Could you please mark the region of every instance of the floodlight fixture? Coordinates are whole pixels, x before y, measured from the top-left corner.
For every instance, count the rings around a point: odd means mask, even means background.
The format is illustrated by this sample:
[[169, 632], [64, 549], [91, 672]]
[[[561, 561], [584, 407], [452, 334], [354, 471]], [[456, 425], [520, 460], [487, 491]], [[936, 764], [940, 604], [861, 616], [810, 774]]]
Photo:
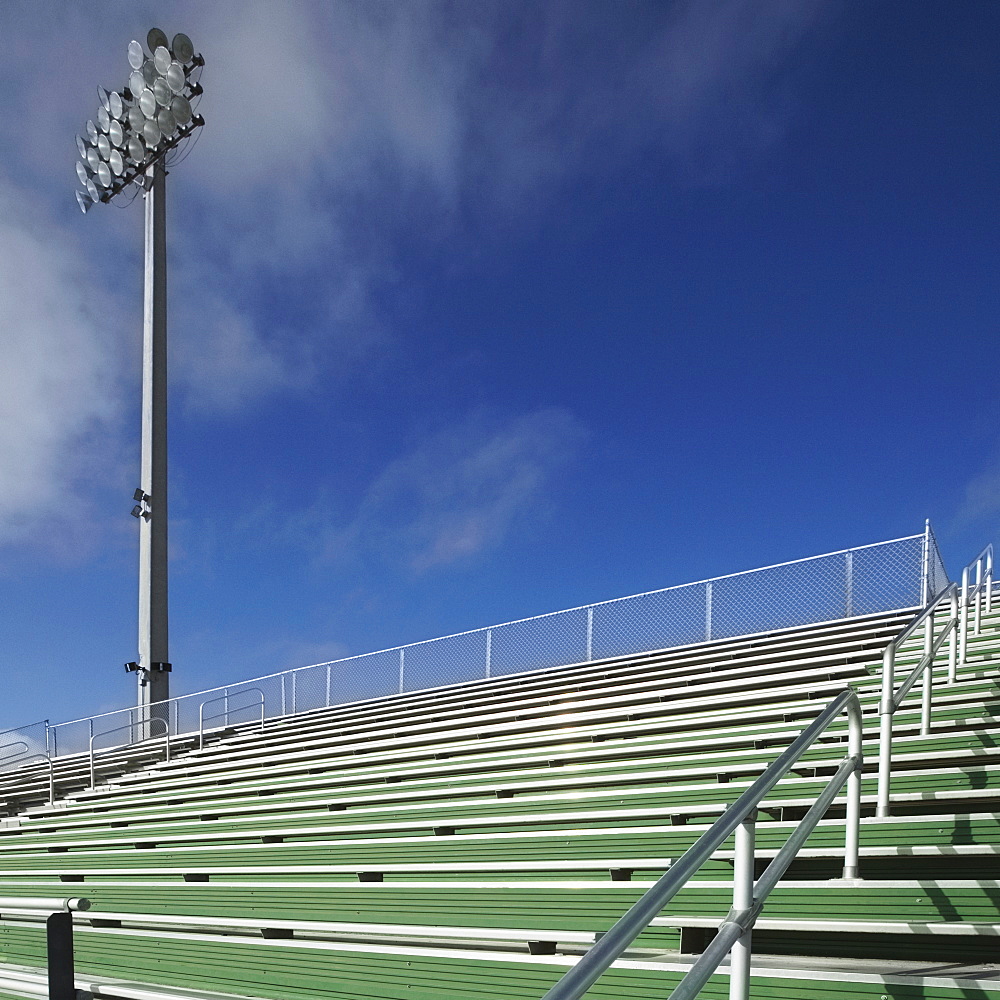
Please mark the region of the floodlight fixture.
[[153, 149], [159, 145], [162, 137], [159, 126], [154, 118], [150, 117], [144, 124], [142, 138], [148, 148]]
[[184, 88], [186, 81], [186, 75], [179, 61], [172, 61], [164, 73], [164, 79], [172, 94], [180, 94]]
[[169, 108], [165, 107], [158, 112], [156, 120], [157, 124], [162, 136], [170, 138], [177, 130], [177, 125], [175, 117]]
[[193, 46], [190, 38], [181, 32], [175, 35], [171, 45], [171, 50], [175, 59], [182, 64], [187, 64], [192, 62], [195, 57]]
[[136, 135], [132, 135], [128, 140], [127, 148], [129, 160], [133, 164], [141, 163], [147, 155], [146, 147], [142, 139]]
[[153, 117], [156, 112], [156, 100], [153, 92], [150, 88], [145, 88], [138, 94], [138, 107], [142, 115], [147, 119]]
[[161, 78], [155, 81], [152, 88], [152, 92], [157, 105], [161, 107], [167, 106], [172, 98], [173, 94], [165, 79]]
[[149, 52], [154, 53], [158, 47], [169, 47], [169, 40], [167, 36], [161, 29], [154, 27], [149, 30], [146, 41]]
[[188, 125], [192, 119], [192, 111], [190, 103], [187, 99], [182, 96], [176, 96], [171, 100], [170, 109], [178, 125], [181, 127]]
[[[164, 31], [154, 28], [147, 33], [145, 49], [139, 40], [129, 42], [127, 84], [116, 91], [98, 87], [99, 107], [75, 141], [79, 157], [74, 165], [81, 187], [75, 199], [84, 214], [99, 202], [109, 203], [123, 193], [131, 198], [134, 184], [142, 190], [146, 207], [142, 407], [141, 486], [134, 492], [131, 514], [139, 520], [139, 657], [125, 666], [139, 677], [139, 704], [146, 722], [157, 718], [169, 725], [165, 702], [169, 696], [168, 677], [171, 668], [168, 652], [167, 608], [166, 287], [165, 180], [173, 155], [204, 123], [191, 104], [203, 91], [199, 81], [204, 62], [186, 35], [177, 34], [171, 43]], [[155, 511], [150, 501], [156, 495]]]
[[153, 61], [156, 72], [162, 76], [166, 74], [173, 59], [170, 51], [167, 45], [161, 45], [156, 48], [153, 53]]
[[98, 200], [109, 202], [135, 182], [144, 187], [149, 167], [168, 160], [169, 154], [203, 124], [203, 119], [194, 113], [191, 102], [203, 92], [197, 78], [205, 61], [195, 52], [189, 36], [177, 33], [171, 43], [163, 30], [154, 28], [147, 34], [145, 50], [139, 41], [133, 40], [128, 47], [128, 62], [131, 69], [126, 86], [120, 92], [98, 87], [99, 105], [95, 118], [86, 123], [86, 137], [77, 137], [78, 152], [87, 163], [86, 177], [78, 171], [80, 182], [86, 189], [88, 200], [80, 203], [90, 207], [94, 199], [90, 185], [98, 188]]

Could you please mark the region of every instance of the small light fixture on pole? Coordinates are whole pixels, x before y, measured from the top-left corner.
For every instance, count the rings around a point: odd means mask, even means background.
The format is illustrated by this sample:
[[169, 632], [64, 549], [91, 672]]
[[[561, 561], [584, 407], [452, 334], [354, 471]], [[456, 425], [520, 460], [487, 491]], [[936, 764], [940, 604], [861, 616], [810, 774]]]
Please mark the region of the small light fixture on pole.
[[84, 214], [96, 204], [142, 191], [145, 199], [145, 240], [141, 484], [134, 493], [132, 514], [138, 519], [140, 536], [138, 660], [125, 665], [138, 676], [138, 698], [144, 735], [152, 735], [148, 722], [157, 718], [169, 727], [166, 702], [169, 696], [167, 569], [167, 426], [165, 178], [174, 153], [204, 122], [192, 105], [203, 92], [198, 80], [204, 63], [185, 34], [176, 34], [172, 42], [156, 27], [147, 34], [148, 54], [137, 40], [128, 45], [128, 59], [132, 70], [126, 87], [112, 92], [97, 88], [100, 102], [95, 119], [87, 122], [86, 135], [76, 137], [79, 156], [75, 169], [83, 189], [75, 195]]

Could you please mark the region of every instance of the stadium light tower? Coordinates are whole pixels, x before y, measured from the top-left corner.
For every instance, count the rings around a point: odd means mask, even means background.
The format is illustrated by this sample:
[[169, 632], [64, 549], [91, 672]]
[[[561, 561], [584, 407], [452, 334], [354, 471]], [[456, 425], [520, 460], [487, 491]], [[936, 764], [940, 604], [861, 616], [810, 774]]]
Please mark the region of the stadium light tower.
[[127, 85], [117, 92], [97, 88], [100, 101], [95, 120], [87, 121], [86, 136], [76, 137], [80, 157], [75, 166], [83, 188], [75, 195], [84, 214], [97, 203], [135, 197], [141, 191], [145, 200], [144, 324], [143, 331], [141, 474], [131, 513], [139, 520], [140, 535], [138, 660], [125, 665], [138, 676], [138, 701], [148, 736], [156, 735], [147, 724], [156, 718], [169, 725], [166, 701], [169, 697], [167, 558], [167, 332], [165, 198], [167, 167], [178, 160], [180, 148], [204, 122], [192, 106], [203, 91], [198, 81], [204, 62], [186, 35], [177, 33], [172, 42], [156, 27], [147, 34], [148, 54], [137, 40], [128, 45], [128, 59], [132, 70]]

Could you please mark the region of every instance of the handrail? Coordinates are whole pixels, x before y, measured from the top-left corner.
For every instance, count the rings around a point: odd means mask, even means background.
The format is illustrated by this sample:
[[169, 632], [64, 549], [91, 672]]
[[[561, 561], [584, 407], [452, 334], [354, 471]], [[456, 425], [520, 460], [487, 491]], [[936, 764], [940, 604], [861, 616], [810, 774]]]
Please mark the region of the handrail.
[[[990, 543], [963, 569], [961, 586], [962, 590], [962, 614], [960, 658], [964, 666], [966, 656], [968, 625], [968, 607], [972, 600], [976, 601], [974, 634], [979, 635], [981, 628], [981, 614], [980, 589], [984, 590], [986, 612], [990, 613], [992, 605], [992, 589], [994, 562], [992, 542]], [[972, 567], [975, 567], [976, 579], [974, 587], [970, 594], [969, 583]]]
[[[220, 701], [225, 701], [225, 708], [223, 712], [208, 717], [212, 719], [222, 717], [228, 722], [230, 712], [229, 701], [230, 696], [228, 688], [223, 695], [201, 702], [199, 706], [199, 750], [204, 747], [204, 706]], [[243, 688], [231, 696], [235, 697], [250, 692], [256, 692], [260, 698], [259, 704], [261, 711], [260, 718], [261, 732], [264, 728], [265, 714], [265, 696], [263, 690], [259, 688]], [[242, 711], [258, 703], [254, 702], [251, 704], [237, 709], [234, 711]]]
[[[920, 735], [928, 735], [930, 731], [933, 690], [933, 667], [935, 658], [949, 636], [948, 683], [956, 683], [958, 664], [965, 666], [967, 658], [968, 614], [970, 605], [975, 604], [974, 634], [980, 634], [982, 606], [990, 613], [993, 575], [993, 547], [990, 543], [963, 569], [961, 588], [953, 582], [921, 611], [885, 648], [883, 655], [880, 707], [880, 728], [876, 815], [883, 818], [890, 815], [891, 761], [894, 716], [918, 678], [923, 676]], [[896, 656], [901, 645], [918, 631], [924, 625], [924, 653], [897, 690], [894, 677]], [[949, 612], [936, 639], [936, 613], [948, 601]], [[970, 591], [969, 581], [974, 568], [975, 584]]]
[[[861, 772], [863, 766], [861, 705], [856, 692], [845, 688], [799, 736], [642, 897], [615, 924], [545, 995], [541, 1000], [579, 1000], [735, 830], [734, 905], [712, 943], [669, 996], [671, 1000], [693, 997], [732, 948], [730, 997], [734, 1000], [749, 996], [750, 932], [767, 896], [846, 782], [847, 790], [844, 878], [858, 878]], [[845, 710], [849, 716], [848, 754], [811, 808], [754, 886], [754, 825], [757, 807], [766, 794], [788, 773], [794, 763]]]
[[22, 751], [26, 753], [29, 749], [29, 744], [23, 740], [18, 740], [13, 742], [0, 746], [0, 751], [10, 748], [23, 748], [16, 753], [8, 757], [0, 757], [0, 767], [11, 761], [18, 761], [23, 755]]
[[46, 996], [49, 1000], [77, 1000], [73, 935], [73, 911], [87, 911], [92, 906], [89, 899], [81, 897], [0, 897], [0, 916], [28, 916], [33, 919], [44, 915], [46, 931], [46, 963], [47, 967]]
[[150, 717], [145, 719], [140, 719], [125, 725], [96, 733], [93, 732], [93, 723], [91, 719], [89, 743], [89, 763], [91, 787], [96, 787], [96, 776], [94, 750], [94, 740], [100, 737], [124, 730], [130, 730], [138, 726], [151, 725], [156, 722], [164, 726], [164, 733], [166, 753], [165, 758], [167, 762], [171, 759], [169, 726], [164, 719], [157, 717]]
[[[0, 759], [0, 766], [15, 762], [25, 762], [35, 760], [43, 760], [47, 762], [49, 774], [49, 805], [54, 804], [55, 796], [54, 766], [52, 757], [48, 752], [24, 753], [16, 756]], [[5, 744], [1, 749], [13, 746], [22, 746], [26, 752], [30, 746], [24, 741], [19, 741], [15, 743]]]
[[91, 904], [90, 900], [84, 897], [6, 897], [0, 897], [0, 913], [23, 912], [40, 912], [44, 913], [78, 911], [85, 911], [90, 909]]

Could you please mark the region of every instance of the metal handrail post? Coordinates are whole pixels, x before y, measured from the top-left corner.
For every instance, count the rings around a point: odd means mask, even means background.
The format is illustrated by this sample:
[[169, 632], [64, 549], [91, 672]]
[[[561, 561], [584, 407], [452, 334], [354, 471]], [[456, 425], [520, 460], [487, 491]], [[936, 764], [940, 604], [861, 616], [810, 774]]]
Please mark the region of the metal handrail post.
[[983, 564], [984, 560], [981, 556], [976, 565], [975, 613], [974, 634], [978, 636], [981, 630], [981, 610], [983, 602], [981, 595], [981, 591], [983, 579]]
[[91, 788], [96, 788], [96, 775], [95, 766], [94, 743], [97, 738], [125, 730], [129, 731], [130, 735], [132, 730], [137, 727], [150, 726], [150, 739], [154, 738], [151, 727], [155, 722], [164, 726], [165, 748], [165, 759], [169, 762], [171, 758], [169, 725], [167, 721], [161, 717], [152, 717], [145, 721], [141, 719], [131, 721], [126, 725], [107, 730], [94, 734], [93, 729], [93, 720], [91, 720], [89, 746]]
[[986, 610], [987, 614], [991, 614], [992, 604], [993, 574], [993, 550], [991, 545], [987, 548], [986, 585]]
[[[846, 710], [860, 722], [860, 707], [856, 692], [848, 688], [835, 697], [813, 721], [722, 814], [718, 819], [682, 856], [590, 949], [544, 996], [541, 1000], [578, 1000], [616, 960], [702, 866], [732, 834], [808, 748]], [[768, 874], [776, 882], [848, 779], [863, 763], [860, 758], [848, 757], [842, 762], [834, 776], [756, 885], [757, 898], [748, 912], [732, 913], [695, 965], [671, 995], [674, 1000], [694, 997], [701, 985], [693, 985], [703, 975], [702, 984], [714, 971], [717, 964], [709, 964], [707, 959], [724, 957], [729, 947], [753, 922], [763, 901], [762, 882]]]
[[926, 664], [923, 673], [923, 680], [921, 704], [921, 735], [926, 736], [930, 731], [933, 681], [934, 614], [928, 616], [925, 625], [924, 648], [924, 657]]
[[863, 722], [860, 707], [857, 702], [850, 702], [847, 707], [848, 717], [848, 756], [856, 761], [856, 766], [848, 778], [846, 794], [845, 837], [845, 849], [844, 866], [842, 875], [844, 879], [859, 878], [861, 790], [863, 751]]
[[950, 610], [949, 625], [951, 631], [949, 643], [948, 683], [955, 683], [957, 679], [958, 645], [958, 633], [959, 629], [958, 616], [958, 592], [953, 588], [950, 597], [949, 606]]
[[[735, 831], [734, 885], [732, 909], [736, 912], [748, 911], [754, 905], [754, 878], [756, 810], [752, 810]], [[730, 1000], [749, 1000], [752, 935], [752, 927], [748, 927], [732, 945], [730, 953]]]
[[966, 663], [967, 652], [968, 609], [969, 591], [969, 566], [963, 568], [961, 590], [961, 602], [959, 648], [959, 662], [963, 667]]
[[887, 645], [883, 654], [882, 683], [880, 706], [880, 735], [876, 816], [881, 817], [889, 816], [889, 793], [891, 762], [891, 755], [894, 677], [894, 666], [896, 647], [894, 640]]
[[[224, 711], [208, 718], [224, 718], [224, 725], [229, 726], [230, 707], [229, 702], [229, 692], [227, 687], [224, 694], [212, 699], [207, 699], [199, 704], [199, 750], [204, 748], [204, 723], [205, 719], [204, 712], [206, 706], [222, 701], [224, 702]], [[259, 704], [261, 729], [263, 731], [266, 712], [264, 690], [254, 687], [248, 687], [236, 692], [235, 697], [255, 692], [259, 698], [259, 702], [255, 701], [253, 705]], [[233, 710], [237, 713], [253, 706], [249, 705]], [[168, 743], [168, 760], [169, 758], [169, 741]]]
[[89, 752], [90, 780], [91, 788], [96, 787], [96, 775], [94, 757], [94, 721], [92, 718], [89, 723]]
[[929, 567], [930, 543], [930, 526], [929, 519], [926, 519], [922, 542], [921, 577], [921, 593], [920, 602], [922, 607], [926, 607], [930, 600]]

